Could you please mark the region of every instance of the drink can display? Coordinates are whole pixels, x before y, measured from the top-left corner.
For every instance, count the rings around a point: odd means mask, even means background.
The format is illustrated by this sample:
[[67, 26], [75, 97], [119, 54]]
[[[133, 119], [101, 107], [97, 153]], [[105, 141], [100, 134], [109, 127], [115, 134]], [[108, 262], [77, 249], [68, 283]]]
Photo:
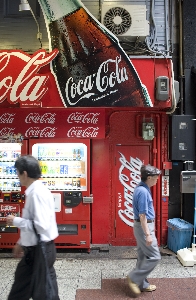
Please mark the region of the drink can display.
[[4, 163], [2, 168], [3, 170], [3, 175], [6, 175], [7, 174], [6, 170], [7, 172], [6, 165]]
[[57, 164], [55, 170], [55, 175], [58, 176], [60, 175], [60, 165]]
[[77, 187], [79, 188], [81, 186], [80, 183], [80, 178], [77, 178], [76, 183]]
[[72, 180], [72, 184], [73, 188], [77, 186], [76, 179], [77, 178], [73, 178]]
[[16, 157], [16, 152], [14, 151], [13, 150], [11, 156], [14, 160]]
[[10, 166], [8, 164], [6, 167], [6, 175], [10, 175]]
[[64, 174], [67, 175], [68, 173], [68, 165], [64, 165]]
[[7, 155], [7, 151], [4, 151], [2, 156], [4, 159], [7, 158], [8, 154]]
[[60, 165], [60, 174], [63, 175], [64, 175], [64, 165]]

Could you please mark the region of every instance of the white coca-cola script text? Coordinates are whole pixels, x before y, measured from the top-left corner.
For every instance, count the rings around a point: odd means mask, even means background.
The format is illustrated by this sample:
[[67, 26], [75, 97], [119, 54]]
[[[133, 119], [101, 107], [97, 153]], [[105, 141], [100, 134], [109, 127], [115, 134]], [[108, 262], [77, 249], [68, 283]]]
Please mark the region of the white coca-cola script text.
[[1, 211], [16, 211], [16, 207], [9, 205], [2, 205], [0, 206], [1, 208], [0, 207]]
[[5, 113], [1, 115], [0, 116], [0, 123], [13, 123], [14, 119], [14, 116], [17, 114], [13, 113]]
[[[38, 74], [40, 68], [50, 63], [58, 53], [57, 48], [48, 54], [47, 54], [45, 50], [40, 50], [36, 52], [31, 56], [23, 52], [15, 51], [0, 51], [0, 73], [1, 77], [0, 82], [0, 103], [7, 99], [11, 104], [16, 103], [19, 101], [23, 103], [27, 101], [33, 102], [41, 99], [48, 89], [49, 88], [45, 85], [49, 77], [48, 75]], [[13, 59], [15, 62], [16, 68], [12, 67], [13, 63]]]
[[[83, 80], [79, 80], [77, 84], [74, 81], [73, 77], [71, 77], [67, 80], [65, 90], [67, 100], [70, 106], [74, 106], [81, 100], [85, 98], [95, 97], [94, 101], [96, 101], [96, 93], [91, 93], [92, 89], [96, 87], [98, 93], [104, 93], [110, 89], [112, 93], [113, 92], [118, 89], [118, 85], [128, 80], [127, 71], [125, 67], [121, 68], [118, 66], [121, 61], [121, 55], [119, 58], [117, 55], [116, 59], [109, 59], [103, 62], [98, 69], [97, 73], [88, 76]], [[111, 64], [115, 66], [115, 72], [109, 72]]]
[[[140, 174], [140, 170], [142, 165], [142, 161], [138, 158], [134, 158], [130, 156], [130, 161], [126, 160], [125, 156], [121, 153], [119, 152], [120, 156], [119, 160], [121, 164], [120, 168], [119, 169], [119, 180], [122, 185], [123, 185], [124, 189], [124, 201], [125, 199], [124, 205], [125, 209], [120, 209], [118, 210], [118, 214], [121, 220], [126, 224], [131, 227], [133, 227], [133, 222], [134, 218], [133, 209], [132, 202], [133, 204], [133, 193], [135, 186], [139, 183], [141, 179]], [[127, 170], [130, 172], [128, 177], [127, 173]]]
[[84, 127], [72, 127], [72, 128], [68, 130], [67, 137], [82, 138], [93, 138], [97, 137], [99, 131], [99, 127], [88, 127], [85, 129], [82, 128]]
[[56, 114], [54, 113], [46, 113], [42, 114], [38, 113], [31, 113], [25, 118], [25, 122], [28, 123], [38, 123], [42, 124], [43, 123], [54, 124], [55, 122], [55, 118]]
[[67, 122], [70, 123], [84, 123], [89, 124], [89, 123], [93, 124], [97, 124], [98, 122], [98, 115], [99, 117], [100, 113], [89, 113], [77, 112], [73, 112], [75, 113], [70, 114], [67, 119]]

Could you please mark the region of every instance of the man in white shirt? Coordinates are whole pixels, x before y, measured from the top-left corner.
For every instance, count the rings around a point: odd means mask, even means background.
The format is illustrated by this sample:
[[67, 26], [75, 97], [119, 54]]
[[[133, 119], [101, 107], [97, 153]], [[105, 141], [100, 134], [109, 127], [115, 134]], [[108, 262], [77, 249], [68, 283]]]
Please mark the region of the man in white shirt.
[[54, 240], [58, 235], [58, 231], [56, 222], [54, 200], [51, 193], [42, 183], [39, 179], [41, 176], [41, 170], [38, 161], [33, 156], [27, 155], [18, 158], [15, 163], [15, 167], [21, 184], [21, 186], [26, 186], [25, 196], [26, 195], [24, 208], [22, 212], [22, 217], [15, 217], [10, 214], [7, 218], [7, 225], [12, 226], [12, 225], [17, 226], [20, 230], [20, 238], [13, 250], [15, 257], [22, 257], [16, 269], [14, 282], [7, 300], [27, 300], [31, 298], [31, 282], [35, 250], [37, 243], [37, 237], [34, 231], [32, 221], [34, 221], [34, 225], [38, 234], [40, 233], [41, 241], [45, 242], [47, 262], [55, 291], [56, 296], [53, 300], [59, 300], [56, 273], [53, 265], [56, 259], [56, 252]]

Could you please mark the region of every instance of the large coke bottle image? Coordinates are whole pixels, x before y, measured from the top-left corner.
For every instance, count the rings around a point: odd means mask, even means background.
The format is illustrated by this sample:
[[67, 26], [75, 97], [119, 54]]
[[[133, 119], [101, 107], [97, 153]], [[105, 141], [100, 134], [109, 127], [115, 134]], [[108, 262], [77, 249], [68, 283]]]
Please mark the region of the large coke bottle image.
[[143, 107], [152, 106], [151, 100], [145, 87], [141, 82], [137, 73], [128, 57], [120, 45], [117, 38], [92, 16], [80, 1], [76, 0], [39, 0], [44, 15], [49, 37], [50, 50], [58, 49], [59, 53], [52, 62], [52, 69], [61, 98], [65, 107], [92, 107], [129, 106]]

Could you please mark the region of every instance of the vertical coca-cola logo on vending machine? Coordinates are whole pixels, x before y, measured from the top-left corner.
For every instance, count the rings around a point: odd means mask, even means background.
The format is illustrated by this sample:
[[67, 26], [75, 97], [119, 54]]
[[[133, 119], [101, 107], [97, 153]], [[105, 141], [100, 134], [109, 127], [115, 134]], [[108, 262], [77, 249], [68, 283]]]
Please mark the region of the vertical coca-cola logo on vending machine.
[[65, 107], [99, 107], [122, 106], [150, 107], [152, 104], [150, 97], [146, 88], [142, 83], [136, 71], [129, 58], [120, 45], [118, 39], [95, 18], [79, 0], [72, 1], [68, 0], [39, 0], [45, 19], [49, 35], [50, 48], [59, 50], [58, 54], [53, 60], [51, 65], [52, 69], [60, 95]]
[[[134, 223], [133, 203], [133, 195], [134, 189], [139, 183], [141, 181], [140, 170], [143, 163], [142, 162], [138, 157], [134, 158], [130, 156], [130, 160], [128, 161], [123, 154], [119, 152], [120, 156], [119, 160], [121, 164], [121, 165], [119, 169], [119, 180], [122, 185], [124, 189], [124, 209], [120, 209], [118, 210], [118, 214], [120, 218], [123, 222], [129, 226], [133, 227]], [[122, 197], [121, 200], [122, 202]]]

